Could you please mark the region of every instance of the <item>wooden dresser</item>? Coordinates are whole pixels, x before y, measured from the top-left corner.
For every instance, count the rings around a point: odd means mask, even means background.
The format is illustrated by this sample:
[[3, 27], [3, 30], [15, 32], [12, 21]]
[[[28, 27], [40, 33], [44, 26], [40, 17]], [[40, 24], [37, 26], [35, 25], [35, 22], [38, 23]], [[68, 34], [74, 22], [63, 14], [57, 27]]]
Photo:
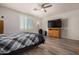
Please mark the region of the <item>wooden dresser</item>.
[[48, 36], [54, 38], [60, 38], [61, 34], [60, 36], [61, 32], [61, 29], [59, 28], [49, 28], [48, 31]]
[[0, 34], [3, 34], [4, 30], [4, 24], [3, 20], [0, 20]]

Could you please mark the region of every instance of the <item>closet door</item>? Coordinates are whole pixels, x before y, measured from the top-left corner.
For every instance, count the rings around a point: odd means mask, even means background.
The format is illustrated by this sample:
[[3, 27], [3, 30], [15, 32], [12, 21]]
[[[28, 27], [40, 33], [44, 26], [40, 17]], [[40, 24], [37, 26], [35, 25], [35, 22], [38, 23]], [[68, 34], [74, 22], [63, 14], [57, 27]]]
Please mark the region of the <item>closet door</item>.
[[3, 34], [4, 28], [4, 24], [3, 20], [0, 20], [0, 34]]

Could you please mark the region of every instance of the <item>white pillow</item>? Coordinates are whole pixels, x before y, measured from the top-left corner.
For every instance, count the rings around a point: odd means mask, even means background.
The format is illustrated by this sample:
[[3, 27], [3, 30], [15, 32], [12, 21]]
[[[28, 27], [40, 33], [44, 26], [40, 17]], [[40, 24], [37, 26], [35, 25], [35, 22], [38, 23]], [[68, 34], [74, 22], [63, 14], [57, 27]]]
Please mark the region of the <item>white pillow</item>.
[[0, 34], [0, 37], [6, 37], [6, 35], [4, 34]]

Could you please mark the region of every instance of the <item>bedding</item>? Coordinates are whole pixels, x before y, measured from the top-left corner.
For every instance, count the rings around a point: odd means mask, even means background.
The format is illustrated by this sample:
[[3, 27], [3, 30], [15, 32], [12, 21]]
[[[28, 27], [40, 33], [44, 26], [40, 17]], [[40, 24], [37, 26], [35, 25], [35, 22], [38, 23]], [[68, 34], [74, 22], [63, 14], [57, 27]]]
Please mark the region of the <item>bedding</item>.
[[33, 45], [39, 45], [39, 43], [42, 44], [40, 43], [44, 43], [45, 39], [44, 41], [44, 37], [39, 34], [33, 33], [22, 32], [22, 33], [15, 34], [13, 35], [14, 34], [6, 36], [1, 36], [0, 39], [0, 54], [6, 54], [16, 50], [21, 49], [25, 47], [27, 47]]
[[5, 37], [7, 35], [3, 34], [0, 34], [0, 37]]

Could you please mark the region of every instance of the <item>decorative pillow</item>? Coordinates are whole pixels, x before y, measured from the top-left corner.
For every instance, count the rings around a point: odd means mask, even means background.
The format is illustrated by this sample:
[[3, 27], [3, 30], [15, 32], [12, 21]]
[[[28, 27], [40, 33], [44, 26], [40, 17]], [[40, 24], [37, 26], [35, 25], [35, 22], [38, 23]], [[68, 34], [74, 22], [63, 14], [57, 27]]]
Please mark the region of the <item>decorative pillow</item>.
[[6, 37], [6, 35], [4, 34], [0, 34], [0, 37]]

